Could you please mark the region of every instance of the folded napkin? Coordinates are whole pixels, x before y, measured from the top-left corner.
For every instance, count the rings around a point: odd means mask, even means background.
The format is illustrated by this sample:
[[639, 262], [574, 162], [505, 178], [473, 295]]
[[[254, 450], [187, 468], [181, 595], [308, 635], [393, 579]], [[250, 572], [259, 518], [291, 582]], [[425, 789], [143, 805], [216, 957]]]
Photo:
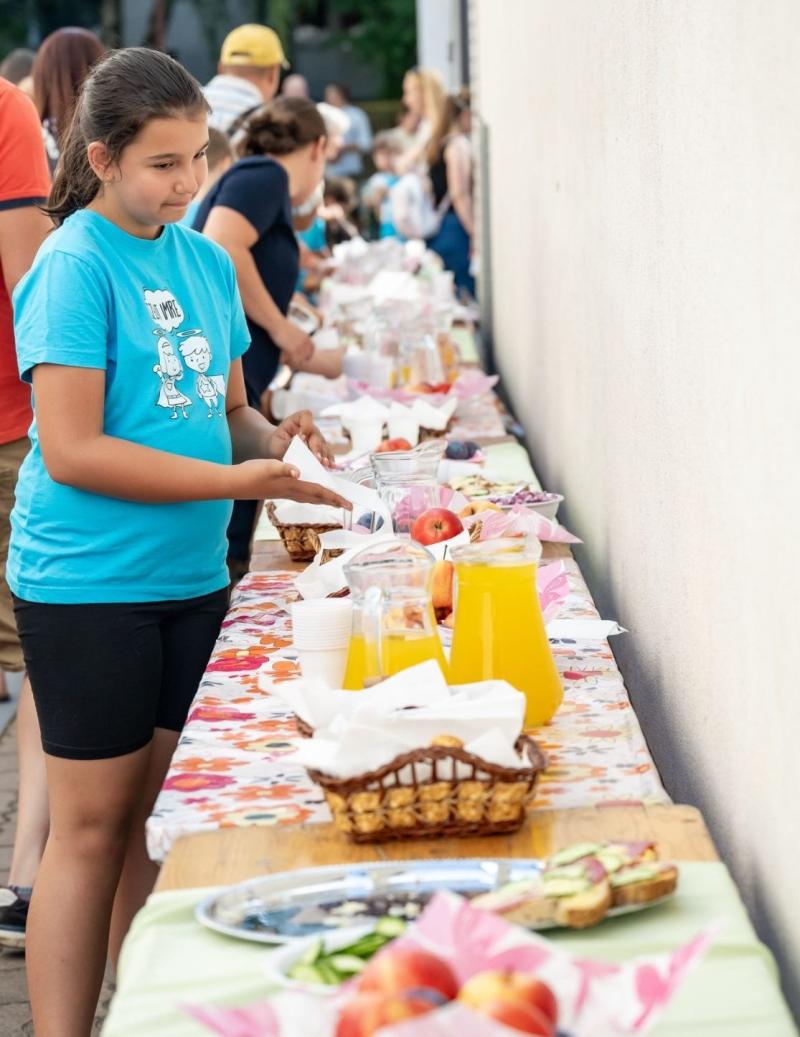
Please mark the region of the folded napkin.
[[627, 630], [614, 621], [598, 619], [563, 619], [561, 620], [552, 620], [547, 623], [547, 635], [551, 639], [603, 641], [612, 636], [627, 632]]
[[[301, 690], [269, 689], [305, 712], [298, 714], [317, 731], [314, 738], [301, 740], [292, 759], [304, 766], [343, 779], [381, 767], [402, 753], [429, 745], [440, 734], [460, 738], [466, 750], [505, 767], [524, 765], [513, 746], [522, 729], [525, 705], [524, 696], [505, 681], [486, 681], [448, 688], [436, 662], [429, 661], [402, 671], [364, 692], [334, 692], [307, 681]], [[427, 776], [417, 767], [418, 778], [424, 781]], [[342, 694], [356, 701], [351, 704], [342, 700]], [[335, 706], [326, 700], [336, 695]]]
[[338, 417], [344, 422], [348, 419], [379, 419], [385, 421], [389, 418], [389, 409], [369, 395], [360, 395], [357, 399], [344, 402], [338, 402], [329, 406], [322, 412], [322, 416], [327, 417], [333, 416]]
[[498, 375], [487, 376], [477, 369], [463, 371], [457, 378], [451, 387], [451, 391], [459, 401], [482, 395], [488, 392], [495, 386], [499, 379]]
[[318, 525], [343, 525], [343, 509], [325, 505], [317, 505], [300, 503], [289, 500], [280, 500], [275, 502], [275, 512], [276, 518], [281, 524]]
[[[391, 526], [391, 518], [388, 509], [375, 490], [352, 481], [325, 468], [308, 447], [299, 437], [294, 437], [284, 457], [284, 462], [298, 468], [300, 475], [300, 479], [318, 484], [337, 493], [352, 503], [363, 512], [376, 512], [383, 517], [387, 526]], [[315, 524], [319, 521], [316, 516], [328, 509], [338, 512], [338, 521], [342, 521], [342, 513], [337, 509], [329, 509], [326, 505], [298, 505], [305, 510], [299, 514], [312, 516], [299, 521]], [[281, 508], [284, 502], [280, 502]]]
[[457, 398], [451, 397], [445, 399], [441, 405], [434, 406], [428, 402], [418, 398], [414, 400], [411, 406], [411, 412], [421, 427], [437, 431], [446, 429], [448, 422], [455, 412], [458, 402]]
[[532, 509], [519, 505], [515, 505], [512, 509], [505, 511], [484, 511], [465, 519], [465, 525], [470, 527], [477, 522], [481, 522], [480, 541], [501, 537], [533, 536], [542, 541], [569, 543], [581, 543], [582, 541], [557, 522], [549, 519]]
[[[328, 538], [328, 534], [323, 534], [323, 548], [337, 544], [341, 546], [350, 545], [341, 556], [322, 565], [320, 561], [321, 553], [294, 579], [294, 585], [299, 594], [306, 600], [322, 598], [338, 592], [347, 585], [343, 570], [352, 557], [367, 546], [377, 545], [385, 541], [392, 541], [396, 539], [395, 533], [381, 531], [372, 534], [347, 531], [351, 536], [338, 538], [332, 542]], [[391, 521], [384, 528], [391, 528]]]
[[370, 293], [378, 305], [388, 300], [400, 300], [408, 302], [415, 302], [419, 300], [419, 284], [413, 275], [407, 271], [399, 271], [381, 270], [373, 279], [369, 286]]

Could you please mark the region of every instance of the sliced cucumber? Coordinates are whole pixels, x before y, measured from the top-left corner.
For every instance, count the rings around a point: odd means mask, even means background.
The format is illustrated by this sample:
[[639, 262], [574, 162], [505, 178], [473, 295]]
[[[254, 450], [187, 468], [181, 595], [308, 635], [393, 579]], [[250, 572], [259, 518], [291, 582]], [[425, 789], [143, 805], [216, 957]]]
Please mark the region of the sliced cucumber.
[[338, 972], [342, 976], [349, 976], [359, 973], [365, 969], [365, 962], [363, 958], [355, 955], [342, 953], [332, 954], [333, 955], [324, 960]]
[[301, 962], [296, 962], [288, 971], [287, 975], [292, 979], [300, 982], [314, 984], [328, 984], [329, 980], [324, 977], [318, 966]]
[[310, 945], [297, 960], [297, 964], [303, 964], [310, 965], [315, 963], [324, 953], [324, 940], [320, 937]]
[[371, 956], [387, 942], [387, 938], [377, 933], [372, 933], [363, 937], [349, 946], [342, 948], [340, 952], [365, 958]]
[[323, 958], [318, 960], [312, 967], [317, 970], [320, 977], [318, 981], [328, 985], [337, 985], [342, 982], [343, 976], [331, 965], [329, 960]]
[[403, 933], [407, 927], [407, 923], [401, 918], [390, 916], [384, 916], [377, 921], [375, 928], [375, 933], [391, 938], [395, 938]]

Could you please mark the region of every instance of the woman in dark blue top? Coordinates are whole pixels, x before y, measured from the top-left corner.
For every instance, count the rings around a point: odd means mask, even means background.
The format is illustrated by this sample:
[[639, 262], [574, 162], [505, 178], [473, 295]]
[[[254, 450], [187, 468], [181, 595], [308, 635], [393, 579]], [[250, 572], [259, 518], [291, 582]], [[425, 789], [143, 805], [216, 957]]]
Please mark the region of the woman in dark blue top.
[[[283, 359], [294, 369], [307, 366], [315, 351], [310, 337], [286, 318], [299, 273], [299, 250], [292, 223], [291, 209], [311, 197], [324, 175], [326, 142], [325, 125], [314, 104], [304, 98], [279, 98], [252, 116], [246, 128], [240, 160], [227, 171], [202, 202], [193, 226], [223, 246], [233, 259], [252, 342], [242, 361], [249, 405], [261, 409], [262, 398]], [[231, 569], [241, 570], [248, 560], [250, 540], [256, 513], [256, 501], [237, 502], [228, 532]]]

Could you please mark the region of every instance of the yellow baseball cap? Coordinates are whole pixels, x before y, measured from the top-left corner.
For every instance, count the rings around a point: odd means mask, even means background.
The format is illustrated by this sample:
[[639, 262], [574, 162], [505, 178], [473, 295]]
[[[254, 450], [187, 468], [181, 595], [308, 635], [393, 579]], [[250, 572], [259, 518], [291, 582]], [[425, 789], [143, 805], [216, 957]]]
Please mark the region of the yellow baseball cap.
[[221, 65], [267, 67], [281, 65], [285, 68], [289, 68], [289, 63], [286, 59], [280, 39], [272, 29], [260, 24], [248, 23], [233, 29], [226, 37], [222, 45], [220, 59]]

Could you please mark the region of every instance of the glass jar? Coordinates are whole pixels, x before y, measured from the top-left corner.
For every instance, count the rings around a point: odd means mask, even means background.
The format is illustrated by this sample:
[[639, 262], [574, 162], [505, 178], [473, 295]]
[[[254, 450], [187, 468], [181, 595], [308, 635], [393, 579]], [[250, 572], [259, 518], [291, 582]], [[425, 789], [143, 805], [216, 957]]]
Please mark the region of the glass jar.
[[433, 556], [422, 547], [408, 541], [394, 540], [362, 549], [343, 568], [353, 601], [353, 626], [343, 687], [352, 690], [367, 688], [395, 673], [429, 659], [435, 659], [446, 674], [446, 662], [438, 634], [432, 605], [431, 586], [434, 562]]

